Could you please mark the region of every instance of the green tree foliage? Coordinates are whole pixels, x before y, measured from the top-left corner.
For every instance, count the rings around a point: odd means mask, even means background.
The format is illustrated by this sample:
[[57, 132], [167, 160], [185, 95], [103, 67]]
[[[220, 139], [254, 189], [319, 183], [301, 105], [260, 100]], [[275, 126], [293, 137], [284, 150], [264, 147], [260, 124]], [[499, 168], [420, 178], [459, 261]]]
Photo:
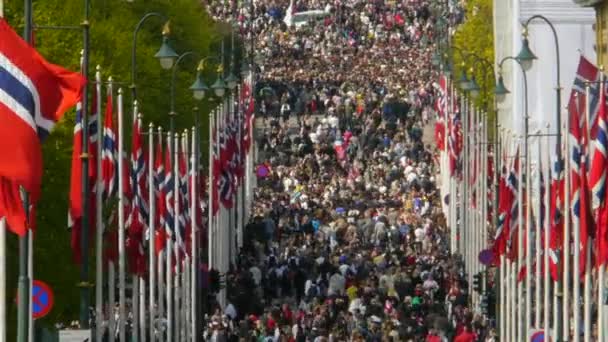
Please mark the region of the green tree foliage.
[[[146, 12], [157, 12], [165, 14], [171, 21], [171, 44], [178, 53], [193, 51], [203, 57], [212, 54], [219, 54], [220, 39], [226, 38], [226, 29], [220, 30], [209, 17], [200, 1], [194, 0], [151, 0], [130, 2], [122, 0], [90, 0], [90, 66], [89, 80], [94, 80], [95, 69], [98, 64], [104, 81], [110, 76], [118, 82], [115, 88], [122, 87], [125, 95], [125, 122], [130, 122], [131, 112], [129, 104], [132, 100], [129, 92], [133, 30], [137, 22]], [[34, 266], [35, 278], [47, 282], [55, 291], [55, 305], [51, 314], [36, 323], [42, 326], [51, 326], [57, 322], [65, 322], [78, 319], [79, 295], [77, 284], [79, 280], [79, 268], [73, 263], [70, 245], [70, 235], [67, 229], [67, 213], [74, 120], [74, 111], [68, 113], [44, 144], [44, 174], [42, 196], [37, 208], [37, 224], [34, 246]], [[170, 71], [162, 70], [154, 55], [160, 46], [163, 23], [159, 18], [150, 18], [139, 33], [137, 48], [137, 94], [146, 125], [149, 121], [168, 128]], [[195, 103], [188, 88], [194, 79], [199, 57], [188, 57], [180, 64], [176, 86], [176, 128], [180, 130], [193, 127], [194, 122], [192, 109], [196, 104], [200, 109], [202, 141], [208, 134], [208, 112], [218, 103], [214, 98]], [[36, 48], [50, 61], [73, 70], [79, 70], [80, 53], [82, 49], [82, 31], [38, 29], [35, 33]], [[78, 26], [84, 18], [84, 1], [68, 0], [34, 0], [34, 23], [39, 26], [50, 25]], [[17, 238], [11, 235], [9, 243], [8, 315], [10, 331], [9, 340], [13, 340], [16, 326], [17, 308], [14, 299], [17, 291], [18, 257]], [[9, 1], [5, 8], [6, 19], [20, 34], [23, 30], [23, 2]], [[215, 68], [211, 65], [204, 70], [206, 83], [211, 84], [215, 79]], [[94, 257], [90, 257], [90, 283], [94, 282]], [[125, 133], [127, 147], [130, 133], [128, 128]], [[91, 304], [94, 297], [92, 289]]]
[[[463, 66], [467, 72], [468, 77], [471, 77], [471, 70], [475, 75], [476, 79], [482, 90], [477, 102], [478, 106], [487, 106], [490, 117], [490, 123], [494, 116], [493, 105], [494, 98], [493, 94], [495, 78], [494, 73], [494, 47], [493, 24], [493, 0], [471, 0], [466, 2], [466, 11], [464, 23], [458, 27], [453, 37], [452, 44], [455, 48], [453, 52], [453, 58], [455, 69], [454, 77], [459, 77]], [[478, 59], [483, 59], [489, 62], [490, 66], [485, 67], [480, 63]], [[475, 55], [480, 58], [467, 57], [467, 55]]]

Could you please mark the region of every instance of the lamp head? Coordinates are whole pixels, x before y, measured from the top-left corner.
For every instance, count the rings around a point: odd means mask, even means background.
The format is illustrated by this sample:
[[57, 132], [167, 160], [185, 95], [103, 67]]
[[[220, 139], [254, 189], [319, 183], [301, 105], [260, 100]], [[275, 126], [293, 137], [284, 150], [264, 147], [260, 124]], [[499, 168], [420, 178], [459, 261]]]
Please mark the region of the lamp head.
[[503, 78], [501, 74], [499, 74], [498, 80], [495, 87], [494, 92], [496, 98], [498, 102], [503, 102], [506, 96], [506, 95], [510, 93], [510, 91], [505, 87]]
[[529, 71], [531, 69], [533, 62], [537, 58], [531, 50], [529, 46], [529, 42], [527, 36], [527, 30], [525, 27], [522, 33], [523, 40], [522, 38], [522, 47], [516, 58], [520, 63], [525, 71]]
[[227, 85], [228, 89], [233, 90], [235, 89], [238, 83], [238, 78], [231, 72], [230, 72], [225, 81]]
[[155, 56], [160, 62], [162, 68], [166, 70], [171, 68], [178, 56], [176, 52], [172, 49], [169, 43], [168, 35], [163, 35], [163, 40], [161, 46]]
[[194, 91], [193, 92], [193, 97], [197, 100], [201, 100], [204, 98], [205, 94], [208, 89], [207, 85], [204, 82], [201, 71], [198, 71], [197, 74], [196, 78], [194, 82], [190, 87], [190, 90]]
[[436, 52], [435, 52], [432, 57], [431, 60], [431, 64], [435, 66], [437, 66], [441, 63], [441, 59], [439, 54]]
[[225, 83], [222, 79], [221, 74], [218, 74], [218, 77], [216, 81], [211, 87], [217, 97], [221, 97], [224, 95], [226, 88], [227, 87]]

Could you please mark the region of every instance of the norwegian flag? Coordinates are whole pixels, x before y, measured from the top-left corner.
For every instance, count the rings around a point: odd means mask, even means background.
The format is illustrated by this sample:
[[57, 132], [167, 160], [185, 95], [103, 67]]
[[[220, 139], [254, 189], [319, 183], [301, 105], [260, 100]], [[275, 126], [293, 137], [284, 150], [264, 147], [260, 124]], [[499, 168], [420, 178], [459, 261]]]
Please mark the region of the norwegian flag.
[[439, 93], [435, 103], [435, 109], [437, 113], [437, 117], [435, 125], [435, 141], [438, 149], [442, 151], [445, 149], [445, 128], [447, 112], [447, 79], [444, 75], [440, 76], [438, 90]]
[[102, 139], [102, 170], [103, 198], [107, 199], [111, 197], [116, 193], [117, 187], [117, 153], [116, 132], [113, 120], [113, 95], [111, 89], [108, 89]]
[[159, 138], [156, 143], [155, 150], [154, 181], [155, 187], [156, 209], [156, 220], [155, 218], [156, 226], [154, 232], [155, 250], [156, 256], [166, 247], [167, 233], [165, 229], [166, 207], [166, 197], [164, 188], [165, 173], [162, 146], [162, 132], [159, 130]]
[[499, 257], [505, 253], [508, 239], [510, 235], [509, 228], [510, 223], [509, 220], [514, 198], [513, 193], [507, 186], [508, 174], [508, 168], [505, 156], [503, 154], [503, 160], [499, 182], [498, 207], [498, 223], [494, 242], [492, 248], [495, 258], [494, 263], [498, 265]]
[[581, 57], [574, 84], [571, 94], [568, 106], [569, 116], [569, 123], [570, 147], [569, 145], [571, 170], [570, 179], [570, 191], [572, 219], [575, 229], [578, 227], [580, 234], [580, 245], [574, 247], [579, 249], [579, 261], [581, 275], [584, 274], [586, 259], [586, 252], [592, 223], [590, 217], [587, 176], [586, 157], [586, 148], [587, 144], [585, 131], [588, 127], [585, 118], [586, 107], [589, 103], [590, 109], [590, 120], [593, 120], [593, 108], [597, 106], [597, 93], [589, 91], [589, 98], [586, 97], [585, 88], [580, 86], [586, 81], [591, 81], [596, 79], [597, 75], [597, 69], [585, 59]]
[[176, 241], [182, 252], [185, 252], [186, 248], [185, 241], [190, 225], [189, 208], [188, 176], [187, 169], [187, 164], [185, 156], [186, 154], [186, 143], [183, 143], [179, 151], [178, 156], [179, 186], [179, 192], [178, 197], [180, 213], [178, 217], [179, 223], [179, 228], [176, 234]]
[[149, 212], [146, 200], [147, 192], [146, 163], [146, 157], [143, 151], [143, 142], [141, 130], [141, 120], [138, 119], [134, 122], [131, 161], [130, 187], [132, 194], [130, 213], [126, 223], [128, 231], [126, 245], [129, 252], [129, 259], [131, 272], [135, 274], [142, 275], [145, 273], [146, 261], [143, 243], [148, 221]]
[[[600, 88], [601, 74], [596, 66], [584, 57], [581, 55], [572, 88], [570, 101], [572, 99], [572, 95], [576, 93], [582, 104], [589, 103], [589, 109], [590, 135], [592, 139], [595, 139], [598, 127], [598, 115], [600, 107]], [[587, 84], [589, 88], [589, 99], [586, 99], [586, 88]], [[585, 120], [584, 116], [585, 110], [583, 107], [580, 113], [584, 115], [580, 119]]]
[[551, 276], [554, 281], [558, 281], [560, 276], [559, 263], [561, 256], [561, 251], [563, 247], [563, 208], [564, 190], [563, 163], [563, 159], [554, 161], [554, 172], [552, 172], [552, 177], [550, 193], [550, 230], [549, 253], [549, 265]]
[[592, 208], [595, 214], [596, 223], [598, 221], [595, 244], [595, 248], [597, 257], [597, 265], [604, 265], [608, 260], [608, 209], [605, 186], [606, 177], [608, 142], [608, 120], [606, 110], [606, 90], [604, 85], [602, 85], [600, 94], [597, 133], [594, 142], [594, 152], [589, 179], [592, 190]]
[[460, 113], [454, 112], [448, 126], [449, 133], [448, 144], [450, 167], [450, 175], [453, 177], [458, 176], [459, 170], [460, 155], [462, 148], [463, 144], [462, 129], [460, 117]]
[[509, 233], [507, 243], [507, 257], [511, 260], [517, 259], [518, 249], [518, 234], [519, 224], [518, 220], [519, 210], [519, 186], [520, 178], [519, 180], [520, 171], [519, 160], [520, 158], [519, 147], [516, 153], [514, 162], [513, 163], [507, 179], [507, 187], [513, 199], [511, 202], [511, 207], [508, 220], [509, 224]]
[[174, 184], [173, 170], [171, 161], [172, 145], [172, 138], [168, 135], [167, 142], [167, 147], [165, 151], [164, 169], [165, 171], [162, 191], [164, 199], [164, 225], [168, 243], [173, 239], [174, 219]]
[[253, 126], [254, 114], [254, 98], [252, 90], [252, 86], [250, 80], [247, 80], [243, 85], [241, 89], [241, 99], [242, 105], [244, 109], [245, 115], [245, 119], [243, 122], [242, 147], [243, 151], [248, 152], [250, 148], [252, 140], [251, 133], [251, 127]]
[[[82, 255], [81, 244], [83, 206], [82, 193], [82, 162], [81, 157], [83, 152], [82, 145], [83, 141], [82, 132], [82, 104], [79, 102], [76, 107], [76, 123], [74, 129], [74, 133], [72, 159], [69, 202], [68, 217], [68, 228], [71, 232], [71, 246], [73, 253], [73, 259], [76, 264], [80, 264]], [[95, 222], [95, 216], [96, 212], [95, 207], [96, 176], [97, 138], [97, 94], [94, 92], [91, 108], [92, 108], [88, 123], [88, 143], [89, 165], [88, 169], [89, 189], [89, 222]], [[95, 227], [90, 224], [89, 227]]]

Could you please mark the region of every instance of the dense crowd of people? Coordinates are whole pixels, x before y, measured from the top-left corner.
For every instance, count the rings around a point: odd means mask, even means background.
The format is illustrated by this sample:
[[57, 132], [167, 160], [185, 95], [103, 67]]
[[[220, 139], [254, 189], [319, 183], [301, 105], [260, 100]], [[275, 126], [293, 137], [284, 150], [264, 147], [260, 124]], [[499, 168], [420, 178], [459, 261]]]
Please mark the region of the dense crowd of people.
[[424, 127], [433, 116], [436, 72], [430, 65], [430, 55], [435, 47], [438, 17], [447, 18], [452, 27], [463, 19], [462, 7], [454, 1], [408, 0], [396, 1], [370, 0], [257, 0], [252, 3], [237, 1], [210, 1], [207, 8], [216, 20], [238, 22], [244, 36], [253, 39], [259, 65], [256, 91], [257, 145], [259, 150], [258, 183], [254, 203], [254, 215], [245, 230], [244, 246], [226, 279], [228, 305], [213, 304], [206, 318], [205, 337], [210, 341], [494, 341], [494, 332], [483, 317], [469, 308], [468, 287], [460, 259], [449, 254], [449, 232], [442, 211], [436, 180], [437, 168], [433, 148], [423, 142]]

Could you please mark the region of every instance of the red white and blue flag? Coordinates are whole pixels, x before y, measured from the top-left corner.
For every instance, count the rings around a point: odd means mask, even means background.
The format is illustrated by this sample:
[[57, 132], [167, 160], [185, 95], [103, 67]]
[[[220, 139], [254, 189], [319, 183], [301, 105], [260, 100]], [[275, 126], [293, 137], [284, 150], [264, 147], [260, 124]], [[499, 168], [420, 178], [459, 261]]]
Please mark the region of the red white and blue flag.
[[128, 231], [126, 244], [129, 255], [130, 268], [132, 273], [140, 275], [145, 274], [146, 261], [143, 243], [145, 234], [147, 229], [149, 213], [146, 199], [148, 194], [147, 187], [147, 179], [146, 156], [143, 152], [143, 142], [141, 128], [141, 120], [137, 119], [134, 123], [133, 129], [131, 162], [130, 185], [132, 196], [130, 212], [126, 224]]
[[585, 116], [589, 105], [590, 121], [593, 122], [593, 113], [599, 100], [596, 93], [590, 90], [588, 99], [585, 89], [585, 82], [595, 81], [598, 75], [597, 68], [581, 56], [568, 106], [569, 116], [569, 154], [571, 171], [570, 178], [570, 190], [572, 221], [575, 229], [579, 229], [580, 245], [574, 247], [579, 249], [579, 261], [581, 276], [585, 271], [587, 246], [592, 225], [589, 204], [586, 159], [587, 140], [586, 135], [587, 124]]
[[589, 176], [589, 181], [592, 191], [592, 207], [595, 219], [597, 223], [596, 232], [595, 248], [597, 260], [597, 265], [604, 265], [608, 260], [608, 208], [606, 196], [606, 176], [608, 164], [608, 119], [606, 111], [606, 89], [603, 85], [601, 88], [599, 104], [597, 129], [595, 139], [593, 142], [595, 147]]
[[41, 142], [48, 136], [56, 122], [60, 120], [64, 113], [78, 102], [85, 80], [79, 73], [71, 72], [59, 66], [48, 63], [37, 51], [20, 37], [8, 24], [4, 19], [0, 18], [0, 123], [0, 135], [3, 139], [2, 151], [0, 155], [0, 216], [6, 217], [9, 228], [19, 235], [25, 234], [27, 227], [27, 218], [21, 202], [19, 187], [23, 187], [30, 195], [30, 203], [35, 204], [39, 197], [42, 178], [42, 157]]
[[111, 89], [108, 89], [106, 104], [106, 108], [104, 120], [102, 140], [102, 175], [101, 175], [103, 187], [103, 198], [106, 199], [110, 198], [115, 195], [117, 188], [117, 137], [113, 117], [113, 95]]
[[25, 234], [27, 227], [27, 218], [21, 202], [19, 187], [23, 187], [30, 195], [30, 203], [35, 204], [40, 196], [40, 188], [42, 181], [42, 155], [41, 142], [49, 135], [55, 124], [67, 110], [76, 104], [86, 81], [80, 74], [69, 71], [61, 67], [47, 62], [35, 49], [22, 39], [8, 24], [4, 19], [0, 18], [0, 123], [0, 136], [2, 136], [2, 148], [0, 152], [0, 217], [6, 217], [9, 228], [19, 235]]
[[165, 171], [164, 175], [163, 188], [162, 192], [165, 200], [164, 211], [164, 224], [166, 236], [169, 244], [173, 238], [174, 222], [174, 181], [171, 155], [172, 153], [172, 137], [167, 137], [167, 145], [165, 151], [164, 169]]
[[[82, 156], [84, 152], [83, 145], [83, 136], [82, 125], [83, 121], [82, 112], [82, 104], [79, 102], [76, 106], [76, 120], [74, 130], [72, 158], [69, 201], [68, 216], [68, 227], [71, 233], [71, 246], [73, 253], [73, 259], [76, 264], [80, 264], [83, 251], [81, 249], [82, 219], [84, 208], [82, 183], [83, 177], [83, 165]], [[97, 94], [95, 91], [91, 105], [91, 115], [88, 122], [88, 144], [87, 148], [88, 158], [88, 199], [89, 222], [95, 222], [95, 198], [97, 177], [96, 173], [97, 145]], [[89, 227], [94, 227], [90, 223]]]
[[507, 257], [511, 260], [517, 259], [518, 253], [519, 235], [518, 237], [519, 222], [518, 220], [519, 216], [519, 183], [521, 180], [519, 179], [520, 173], [520, 157], [519, 148], [518, 148], [510, 171], [507, 180], [507, 187], [512, 197], [510, 212], [508, 220], [509, 224], [509, 232], [507, 242]]
[[164, 189], [165, 172], [162, 147], [163, 141], [162, 132], [159, 132], [155, 149], [154, 178], [156, 205], [156, 212], [154, 238], [155, 253], [158, 255], [166, 247], [167, 234], [165, 227], [166, 209], [166, 197]]

